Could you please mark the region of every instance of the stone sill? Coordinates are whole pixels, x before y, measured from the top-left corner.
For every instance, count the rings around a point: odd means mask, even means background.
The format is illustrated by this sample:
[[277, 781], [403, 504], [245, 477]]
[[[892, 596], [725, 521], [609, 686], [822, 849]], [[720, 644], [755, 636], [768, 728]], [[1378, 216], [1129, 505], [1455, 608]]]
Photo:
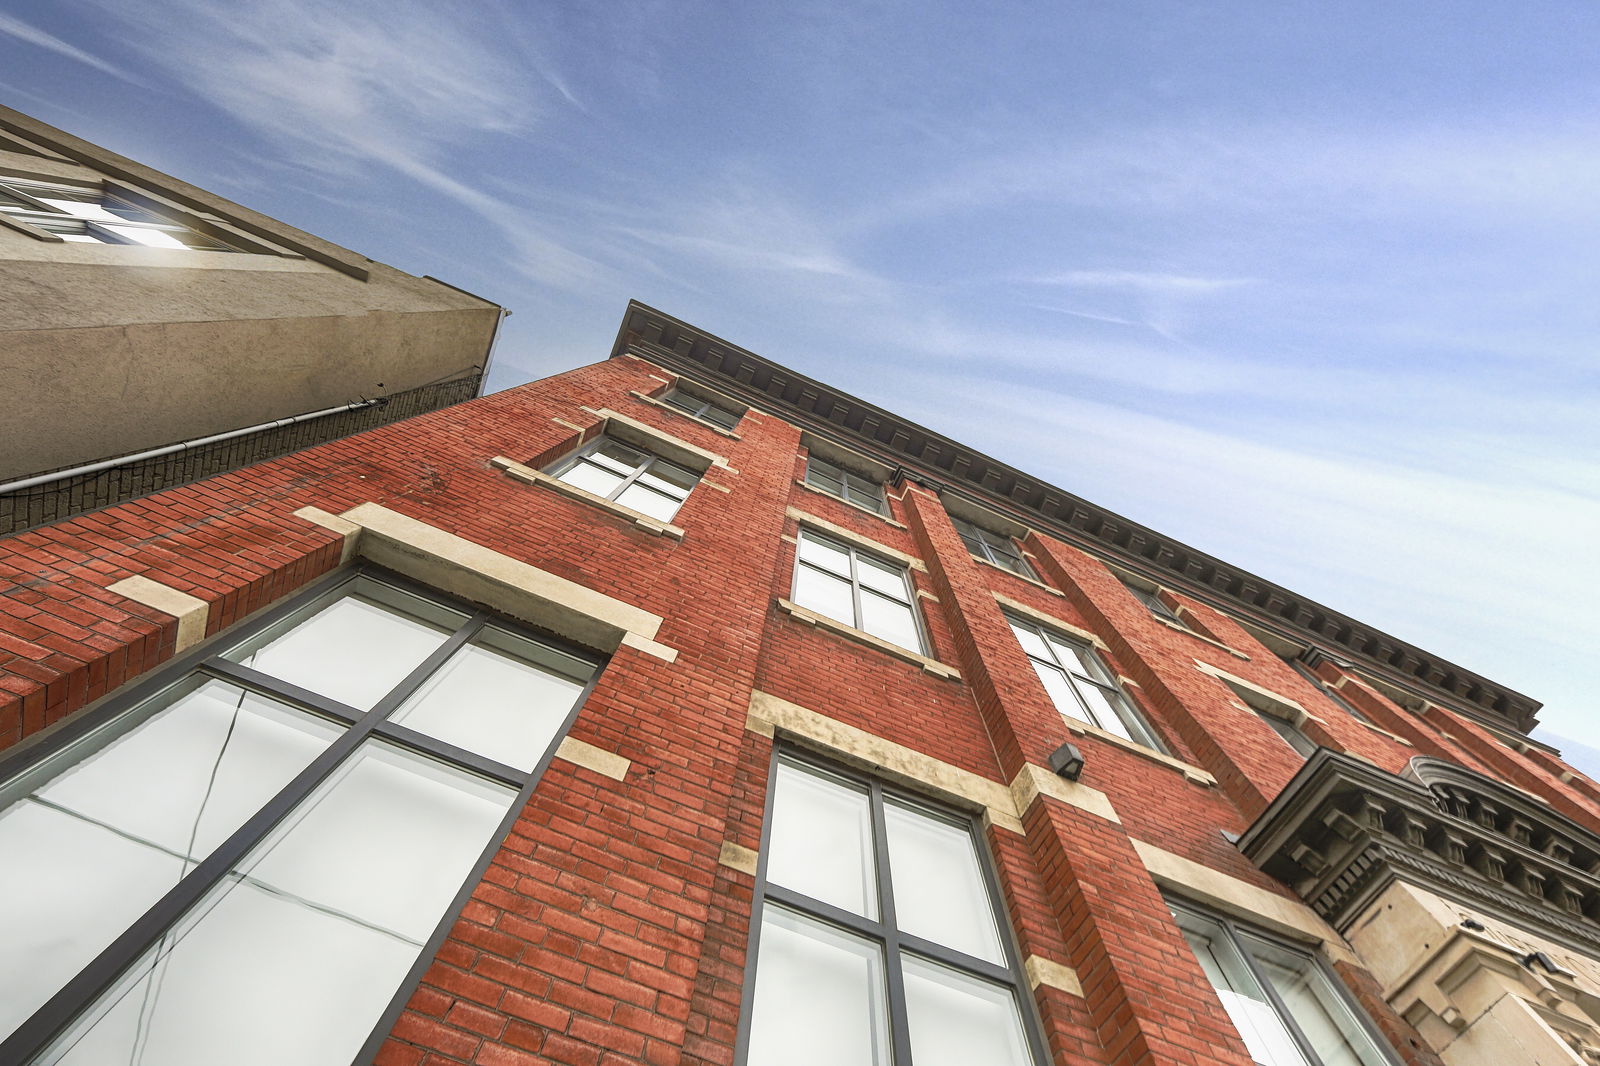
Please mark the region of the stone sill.
[[1235, 657], [1244, 661], [1250, 661], [1250, 656], [1203, 634], [1187, 626], [1156, 615], [1152, 611], [1149, 616], [1159, 623], [1175, 631], [1185, 634], [1226, 652]]
[[670, 412], [681, 417], [701, 425], [719, 434], [734, 440], [743, 440], [740, 435], [698, 416], [692, 414], [658, 399], [635, 390], [630, 390], [629, 395], [638, 400]]
[[1052, 595], [1059, 597], [1064, 597], [1064, 593], [1047, 585], [1035, 578], [1024, 575], [977, 556], [969, 556], [977, 563], [1034, 586]]
[[1213, 775], [1202, 769], [1123, 737], [1090, 724], [1073, 719], [1063, 717], [1067, 726], [1074, 734], [1090, 736], [1169, 768], [1181, 772], [1188, 781], [1207, 787], [1216, 787], [1217, 781]]
[[810, 484], [802, 479], [795, 479], [795, 484], [808, 491], [827, 497], [886, 523], [898, 529], [907, 529], [908, 527], [886, 515], [832, 493], [822, 488]]
[[489, 460], [490, 465], [505, 472], [508, 476], [523, 483], [541, 486], [577, 501], [582, 502], [627, 520], [637, 527], [653, 534], [681, 541], [685, 532], [682, 528], [659, 520], [572, 485], [539, 471], [522, 465], [502, 455]]
[[961, 675], [956, 669], [936, 660], [794, 603], [784, 598], [779, 598], [776, 603], [779, 609], [804, 623], [828, 630], [857, 642], [877, 649], [920, 666], [926, 672], [952, 680], [960, 680]]

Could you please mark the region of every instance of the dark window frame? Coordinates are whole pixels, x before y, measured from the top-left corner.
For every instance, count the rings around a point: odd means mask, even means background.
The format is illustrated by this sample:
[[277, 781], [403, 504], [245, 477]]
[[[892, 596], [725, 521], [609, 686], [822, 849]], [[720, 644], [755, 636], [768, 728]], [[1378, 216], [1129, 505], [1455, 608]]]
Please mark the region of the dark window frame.
[[[758, 1066], [748, 1063], [761, 929], [767, 900], [870, 941], [882, 947], [890, 1060], [895, 1066], [911, 1062], [908, 1013], [899, 953], [904, 949], [962, 972], [1009, 988], [1016, 996], [1025, 1040], [1037, 1066], [1052, 1062], [1042, 1035], [1042, 1028], [996, 872], [997, 864], [986, 839], [981, 817], [885, 782], [880, 777], [842, 765], [824, 756], [781, 742], [774, 745], [769, 761], [760, 850], [756, 869], [735, 1051], [735, 1066]], [[770, 884], [767, 878], [778, 766], [785, 761], [845, 780], [866, 790], [872, 819], [874, 871], [879, 893], [877, 920], [872, 920], [795, 891]], [[1006, 963], [1000, 966], [897, 929], [884, 811], [886, 795], [970, 833]]]
[[[889, 517], [886, 488], [883, 483], [849, 470], [837, 463], [808, 451], [803, 481], [807, 486], [883, 517]], [[814, 464], [825, 468], [820, 473], [839, 482], [841, 489], [837, 492], [813, 479]]]
[[698, 419], [731, 433], [743, 418], [745, 412], [735, 411], [717, 402], [684, 390], [679, 384], [669, 389], [658, 398], [661, 402], [690, 417]]
[[1319, 746], [1316, 741], [1307, 735], [1296, 721], [1256, 707], [1249, 708], [1290, 747], [1302, 759], [1309, 759]]
[[1126, 580], [1121, 580], [1124, 587], [1149, 610], [1151, 614], [1173, 625], [1192, 632], [1192, 627], [1170, 606], [1161, 598], [1159, 592], [1143, 588]]
[[[795, 561], [790, 584], [790, 597], [794, 596], [798, 587], [800, 568], [806, 567], [836, 579], [847, 578], [801, 558], [800, 541], [807, 536], [849, 555], [850, 572], [847, 579], [851, 585], [853, 620], [834, 619], [879, 640], [894, 644], [891, 639], [872, 632], [863, 626], [862, 584], [858, 571], [857, 556], [867, 556], [883, 566], [900, 570], [906, 598], [899, 602], [910, 611], [919, 646], [908, 650], [925, 657], [933, 656], [930, 637], [917, 602], [918, 598], [908, 565], [900, 561], [884, 557], [867, 549], [858, 548], [848, 541], [822, 533], [802, 524], [799, 528], [796, 539]], [[869, 587], [869, 592], [890, 599], [888, 594]], [[825, 613], [794, 600], [797, 604], [819, 614]]]
[[1371, 725], [1371, 719], [1356, 708], [1341, 695], [1327, 682], [1318, 676], [1305, 664], [1296, 660], [1288, 660], [1288, 665], [1352, 717], [1361, 723]]
[[[1122, 712], [1119, 716], [1131, 742], [1162, 754], [1170, 754], [1163, 741], [1124, 689], [1091, 642], [1062, 633], [1046, 624], [1006, 610], [1003, 614], [1008, 624], [1032, 630], [1041, 638], [1054, 659], [1056, 654], [1049, 641], [1053, 639], [1085, 651], [1103, 676], [1096, 678], [1073, 666], [1059, 661], [1044, 664], [1062, 672], [1076, 695], [1076, 682], [1083, 682], [1093, 685], [1103, 693], [1112, 707]], [[1114, 732], [1094, 721], [1093, 711], [1085, 704], [1079, 703], [1085, 714], [1077, 719], [1101, 731]], [[1031, 662], [1040, 660], [1023, 646], [1022, 652]], [[1057, 706], [1057, 711], [1066, 717], [1067, 713]]]
[[1021, 547], [1014, 538], [997, 533], [956, 515], [951, 515], [951, 520], [958, 534], [973, 557], [1013, 574], [1038, 582], [1039, 578], [1023, 554]]
[[[1239, 922], [1229, 915], [1179, 896], [1163, 894], [1168, 907], [1175, 912], [1185, 912], [1221, 927], [1250, 974], [1268, 998], [1268, 1002], [1284, 1025], [1298, 1048], [1312, 1066], [1324, 1066], [1325, 1060], [1315, 1052], [1315, 1046], [1303, 1033], [1298, 1023], [1247, 947], [1250, 938], [1262, 941], [1279, 949], [1302, 956], [1326, 979], [1389, 1066], [1399, 1066], [1399, 1056], [1361, 1004], [1318, 951], [1304, 943], [1298, 943], [1259, 926]], [[1180, 927], [1178, 935], [1188, 941]]]
[[[0, 1044], [0, 1062], [27, 1062], [40, 1054], [177, 923], [250, 852], [370, 738], [377, 738], [513, 788], [509, 808], [355, 1057], [355, 1066], [370, 1062], [388, 1036], [530, 798], [597, 683], [607, 658], [382, 568], [362, 563], [335, 571], [254, 618], [227, 628], [224, 639], [213, 638], [129, 685], [96, 708], [69, 720], [41, 742], [0, 754], [0, 782], [6, 782], [191, 676], [206, 676], [294, 706], [343, 727], [344, 731], [307, 765]], [[363, 711], [224, 659], [226, 652], [300, 611], [310, 612], [364, 577], [466, 614], [466, 618], [444, 642], [369, 710]], [[488, 624], [592, 665], [594, 669], [542, 758], [526, 772], [384, 720]]]

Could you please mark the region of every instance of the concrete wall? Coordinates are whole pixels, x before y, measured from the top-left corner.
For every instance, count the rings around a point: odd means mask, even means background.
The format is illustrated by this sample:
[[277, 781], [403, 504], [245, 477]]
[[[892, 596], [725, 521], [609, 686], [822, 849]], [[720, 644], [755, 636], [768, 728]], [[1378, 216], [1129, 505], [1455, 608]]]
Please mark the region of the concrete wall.
[[0, 150], [0, 181], [7, 177], [95, 184], [106, 181], [138, 189], [170, 205], [174, 221], [226, 227], [249, 252], [202, 251], [52, 241], [13, 225], [0, 228], [0, 379], [6, 383], [7, 416], [0, 428], [0, 481], [26, 476], [383, 394], [396, 394], [448, 379], [481, 377], [501, 311], [495, 304], [385, 266], [1, 108], [0, 128], [24, 132], [62, 152], [54, 158]]

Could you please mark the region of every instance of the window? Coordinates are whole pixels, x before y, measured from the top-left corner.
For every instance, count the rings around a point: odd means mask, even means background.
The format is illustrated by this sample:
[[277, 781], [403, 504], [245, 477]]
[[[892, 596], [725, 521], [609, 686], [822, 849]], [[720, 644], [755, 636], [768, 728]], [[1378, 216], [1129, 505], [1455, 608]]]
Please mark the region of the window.
[[1254, 1061], [1262, 1066], [1391, 1066], [1392, 1060], [1316, 958], [1306, 953], [1212, 916], [1174, 905], [1173, 913], [1183, 933]]
[[670, 522], [699, 479], [697, 473], [604, 435], [580, 449], [577, 453], [558, 462], [549, 472], [559, 480], [663, 522]]
[[1252, 711], [1276, 732], [1292, 748], [1303, 758], [1309, 758], [1316, 750], [1318, 745], [1313, 741], [1294, 723], [1271, 712], [1252, 707]]
[[797, 604], [913, 651], [926, 655], [906, 567], [877, 558], [857, 548], [800, 528], [793, 596]]
[[883, 485], [879, 482], [847, 470], [814, 454], [808, 454], [806, 467], [805, 480], [807, 484], [881, 515], [888, 515], [888, 509]]
[[1142, 588], [1127, 581], [1123, 581], [1124, 587], [1155, 616], [1178, 627], [1188, 629], [1188, 625], [1160, 596], [1158, 592]]
[[887, 1066], [915, 1061], [918, 1066], [1033, 1066], [1045, 1060], [1033, 1026], [1024, 1020], [1023, 989], [990, 869], [978, 846], [972, 818], [942, 812], [891, 791], [875, 780], [827, 770], [787, 754], [776, 760], [763, 852], [752, 983], [747, 987], [741, 1034], [743, 1061], [753, 1066]]
[[684, 392], [681, 388], [675, 388], [661, 397], [661, 401], [685, 413], [731, 431], [741, 419], [742, 414], [718, 405], [709, 400]]
[[29, 876], [0, 879], [0, 1060], [8, 1063], [339, 1064], [374, 1053], [575, 715], [597, 663], [489, 617], [377, 573], [346, 573], [247, 628], [229, 647], [150, 680], [58, 735], [48, 748], [0, 762], [0, 855]]
[[1017, 543], [1010, 538], [987, 530], [959, 517], [951, 516], [956, 529], [967, 548], [974, 557], [1030, 579], [1037, 580], [1031, 568], [1023, 557]]
[[1066, 717], [1084, 722], [1152, 749], [1162, 749], [1092, 648], [1080, 642], [1071, 640], [1035, 623], [1007, 614], [1007, 620], [1057, 709]]
[[68, 185], [52, 185], [9, 179], [0, 182], [0, 212], [56, 235], [69, 242], [142, 245], [155, 247], [226, 251], [236, 251], [231, 246], [97, 188]]
[[1289, 664], [1292, 668], [1351, 716], [1362, 723], [1371, 724], [1371, 720], [1345, 699], [1330, 685], [1305, 664], [1292, 659]]

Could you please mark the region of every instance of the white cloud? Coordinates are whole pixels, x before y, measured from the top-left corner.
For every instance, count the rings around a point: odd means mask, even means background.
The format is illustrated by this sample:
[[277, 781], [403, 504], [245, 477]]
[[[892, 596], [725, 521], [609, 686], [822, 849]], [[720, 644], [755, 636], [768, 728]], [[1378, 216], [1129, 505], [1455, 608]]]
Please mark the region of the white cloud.
[[134, 84], [143, 84], [140, 80], [118, 66], [17, 18], [0, 12], [0, 33], [18, 40], [50, 51]]

